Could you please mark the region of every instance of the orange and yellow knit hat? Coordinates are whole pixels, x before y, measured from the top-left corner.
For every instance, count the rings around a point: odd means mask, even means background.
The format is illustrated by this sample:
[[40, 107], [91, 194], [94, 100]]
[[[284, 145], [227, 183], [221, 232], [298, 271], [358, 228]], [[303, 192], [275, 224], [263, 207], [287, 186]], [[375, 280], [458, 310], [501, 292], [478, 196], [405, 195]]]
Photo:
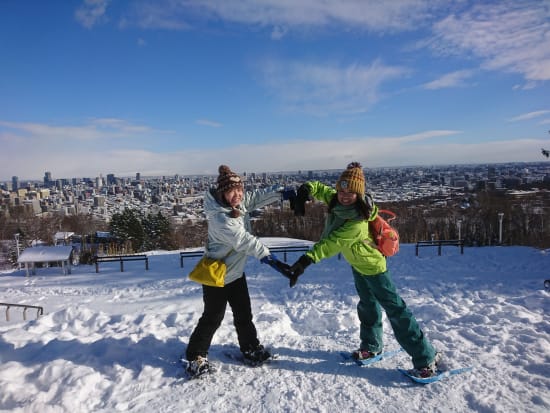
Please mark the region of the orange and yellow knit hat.
[[336, 183], [336, 189], [339, 191], [343, 189], [346, 189], [357, 194], [362, 198], [364, 197], [365, 193], [365, 179], [361, 164], [358, 162], [353, 162], [347, 165], [347, 169], [343, 171], [341, 175]]

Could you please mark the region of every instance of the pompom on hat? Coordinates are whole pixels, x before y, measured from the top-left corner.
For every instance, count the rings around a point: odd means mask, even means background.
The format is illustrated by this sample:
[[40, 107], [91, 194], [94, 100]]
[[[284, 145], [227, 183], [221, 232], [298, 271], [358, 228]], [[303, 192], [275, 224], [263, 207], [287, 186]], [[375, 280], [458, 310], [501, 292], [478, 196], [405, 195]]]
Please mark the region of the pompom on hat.
[[346, 189], [357, 194], [362, 198], [364, 197], [365, 193], [365, 179], [361, 164], [358, 162], [353, 162], [347, 165], [347, 169], [343, 171], [336, 183], [336, 188], [338, 191]]
[[220, 193], [224, 193], [229, 190], [236, 187], [240, 187], [244, 189], [244, 185], [242, 180], [240, 176], [232, 171], [227, 165], [220, 165], [218, 169], [219, 173], [217, 180], [217, 191]]

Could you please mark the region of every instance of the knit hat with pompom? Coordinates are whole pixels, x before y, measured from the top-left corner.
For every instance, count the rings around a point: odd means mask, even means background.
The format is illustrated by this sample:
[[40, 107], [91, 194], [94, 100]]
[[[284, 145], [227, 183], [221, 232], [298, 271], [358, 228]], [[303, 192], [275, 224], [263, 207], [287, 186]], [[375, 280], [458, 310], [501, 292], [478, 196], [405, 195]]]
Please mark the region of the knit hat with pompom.
[[236, 187], [240, 187], [244, 189], [244, 185], [240, 176], [232, 171], [227, 165], [220, 165], [218, 169], [219, 173], [217, 180], [217, 186], [218, 184], [217, 191], [220, 193], [224, 193], [229, 190]]
[[361, 164], [358, 162], [353, 162], [348, 164], [347, 168], [341, 175], [338, 180], [336, 184], [336, 189], [339, 191], [343, 189], [346, 189], [357, 194], [362, 198], [364, 197], [365, 193], [365, 179]]

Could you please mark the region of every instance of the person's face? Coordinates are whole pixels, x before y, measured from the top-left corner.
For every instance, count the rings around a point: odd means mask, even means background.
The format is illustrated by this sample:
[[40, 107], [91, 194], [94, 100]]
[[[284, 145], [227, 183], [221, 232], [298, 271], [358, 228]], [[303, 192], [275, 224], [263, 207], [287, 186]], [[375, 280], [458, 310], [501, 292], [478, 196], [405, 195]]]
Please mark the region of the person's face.
[[345, 188], [340, 189], [337, 194], [339, 203], [345, 206], [354, 204], [357, 200], [357, 194], [354, 192], [352, 192]]
[[229, 189], [228, 191], [224, 192], [224, 195], [225, 199], [229, 205], [233, 208], [239, 206], [242, 200], [244, 191], [243, 192], [243, 188], [239, 186], [240, 187], [234, 187]]

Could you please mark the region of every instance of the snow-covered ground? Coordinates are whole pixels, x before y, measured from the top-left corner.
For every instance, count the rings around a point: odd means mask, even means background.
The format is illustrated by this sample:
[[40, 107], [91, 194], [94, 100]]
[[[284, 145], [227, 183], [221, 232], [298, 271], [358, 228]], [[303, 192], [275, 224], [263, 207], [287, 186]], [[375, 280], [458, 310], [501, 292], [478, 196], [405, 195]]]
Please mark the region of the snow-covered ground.
[[[257, 368], [245, 367], [223, 354], [235, 348], [236, 340], [230, 310], [214, 338], [209, 357], [219, 372], [203, 380], [184, 381], [178, 360], [202, 311], [201, 288], [185, 277], [198, 258], [185, 259], [185, 268], [180, 268], [179, 253], [151, 252], [148, 272], [141, 261], [126, 263], [122, 274], [117, 263], [102, 263], [98, 275], [93, 266], [75, 266], [71, 275], [62, 275], [59, 268], [38, 269], [36, 276], [26, 277], [24, 270], [0, 274], [0, 302], [44, 306], [44, 315], [38, 318], [30, 309], [24, 322], [22, 309], [10, 308], [10, 322], [5, 319], [5, 307], [0, 306], [0, 410], [14, 412], [259, 412], [546, 412], [550, 410], [550, 293], [544, 290], [543, 281], [550, 277], [550, 252], [523, 247], [466, 248], [463, 256], [456, 247], [444, 247], [442, 256], [437, 256], [437, 248], [424, 248], [416, 258], [413, 245], [403, 245], [398, 255], [388, 260], [396, 286], [437, 348], [443, 352], [449, 367], [474, 366], [474, 371], [426, 386], [414, 384], [395, 369], [411, 365], [406, 352], [367, 368], [343, 363], [338, 352], [358, 346], [357, 298], [348, 264], [335, 257], [309, 267], [295, 288], [288, 288], [287, 280], [267, 266], [250, 258], [246, 269], [256, 323], [262, 342], [273, 347], [279, 357], [271, 365]], [[398, 347], [385, 318], [386, 350]], [[265, 239], [271, 246], [295, 242], [287, 239]], [[287, 259], [293, 263], [300, 253], [291, 253]]]

